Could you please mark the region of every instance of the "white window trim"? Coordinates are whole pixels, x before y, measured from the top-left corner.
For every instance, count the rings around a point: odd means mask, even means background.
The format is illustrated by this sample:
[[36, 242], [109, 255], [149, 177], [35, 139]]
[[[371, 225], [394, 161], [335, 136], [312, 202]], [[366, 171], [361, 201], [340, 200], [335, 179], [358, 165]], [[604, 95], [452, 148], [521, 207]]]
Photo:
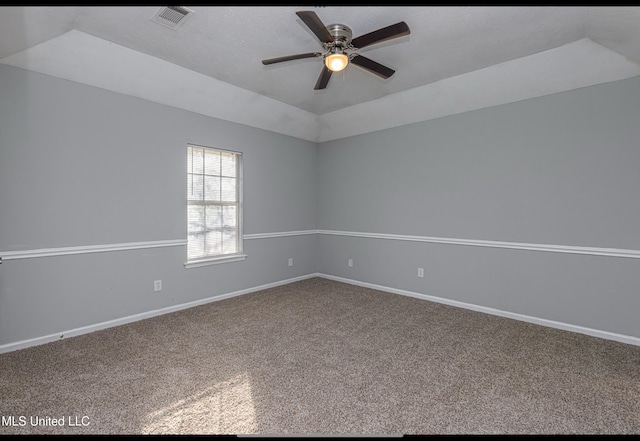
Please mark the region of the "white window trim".
[[189, 261], [184, 263], [185, 268], [193, 268], [224, 263], [246, 260], [245, 259], [249, 256], [245, 254], [231, 254], [217, 257], [205, 258], [205, 259]]
[[[238, 245], [239, 253], [222, 255], [209, 257], [205, 257], [201, 259], [185, 261], [184, 265], [186, 269], [245, 260], [248, 255], [244, 254], [243, 233], [243, 186], [243, 156], [242, 152], [206, 146], [188, 142], [186, 147], [190, 146], [232, 153], [237, 155], [239, 163], [238, 172], [239, 196], [238, 211]], [[185, 234], [188, 236], [188, 227]]]

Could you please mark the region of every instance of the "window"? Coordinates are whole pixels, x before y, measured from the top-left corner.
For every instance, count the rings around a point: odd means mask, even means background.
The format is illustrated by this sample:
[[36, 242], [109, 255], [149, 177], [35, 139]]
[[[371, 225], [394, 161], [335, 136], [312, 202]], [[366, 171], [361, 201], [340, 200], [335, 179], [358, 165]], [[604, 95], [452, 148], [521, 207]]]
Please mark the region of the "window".
[[242, 259], [246, 257], [242, 252], [242, 157], [240, 153], [192, 145], [187, 145], [187, 214], [188, 220], [187, 261], [186, 266], [196, 266]]

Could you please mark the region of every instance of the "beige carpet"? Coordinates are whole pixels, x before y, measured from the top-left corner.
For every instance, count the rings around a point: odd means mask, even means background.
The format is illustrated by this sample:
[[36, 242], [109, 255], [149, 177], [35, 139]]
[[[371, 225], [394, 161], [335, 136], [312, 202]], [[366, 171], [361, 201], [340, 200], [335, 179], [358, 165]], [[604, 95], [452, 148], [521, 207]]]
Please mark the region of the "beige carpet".
[[0, 355], [0, 434], [262, 434], [271, 436], [294, 434], [326, 435], [453, 434], [640, 434], [640, 347], [550, 328], [323, 279], [314, 278], [141, 321]]

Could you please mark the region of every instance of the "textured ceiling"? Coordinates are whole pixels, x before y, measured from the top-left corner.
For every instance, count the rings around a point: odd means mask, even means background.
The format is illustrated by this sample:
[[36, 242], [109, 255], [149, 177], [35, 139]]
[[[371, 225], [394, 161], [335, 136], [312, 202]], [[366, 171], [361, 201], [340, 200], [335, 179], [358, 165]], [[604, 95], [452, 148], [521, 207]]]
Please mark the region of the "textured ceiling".
[[[380, 116], [396, 125], [628, 77], [640, 75], [640, 7], [391, 7], [185, 6], [195, 12], [177, 31], [151, 21], [159, 7], [0, 7], [0, 62], [149, 99], [226, 119], [316, 141], [343, 136], [370, 131], [381, 126], [374, 117], [369, 124], [350, 131], [337, 125], [355, 125], [349, 119], [367, 118], [375, 108]], [[397, 71], [387, 81], [355, 66], [333, 75], [326, 90], [312, 90], [323, 63], [319, 57], [263, 66], [261, 59], [323, 50], [316, 37], [294, 12], [313, 9], [324, 24], [341, 23], [350, 27], [355, 37], [404, 20], [412, 31], [410, 35], [363, 48], [357, 52]], [[496, 102], [481, 96], [491, 90]], [[426, 108], [436, 100], [440, 109]]]

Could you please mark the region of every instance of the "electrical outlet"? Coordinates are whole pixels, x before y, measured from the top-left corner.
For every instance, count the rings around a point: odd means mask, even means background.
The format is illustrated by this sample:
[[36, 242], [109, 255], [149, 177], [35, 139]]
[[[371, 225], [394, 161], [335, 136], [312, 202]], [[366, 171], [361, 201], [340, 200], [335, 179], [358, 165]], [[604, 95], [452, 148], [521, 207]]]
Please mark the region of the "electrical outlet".
[[155, 280], [154, 283], [154, 291], [161, 291], [162, 289], [162, 281], [160, 280]]
[[292, 267], [293, 265], [293, 258], [289, 258], [288, 261], [288, 266]]
[[417, 276], [421, 278], [424, 277], [424, 269], [422, 268], [418, 268], [418, 272]]
[[348, 261], [348, 265], [349, 267], [353, 267], [353, 259], [349, 258]]

